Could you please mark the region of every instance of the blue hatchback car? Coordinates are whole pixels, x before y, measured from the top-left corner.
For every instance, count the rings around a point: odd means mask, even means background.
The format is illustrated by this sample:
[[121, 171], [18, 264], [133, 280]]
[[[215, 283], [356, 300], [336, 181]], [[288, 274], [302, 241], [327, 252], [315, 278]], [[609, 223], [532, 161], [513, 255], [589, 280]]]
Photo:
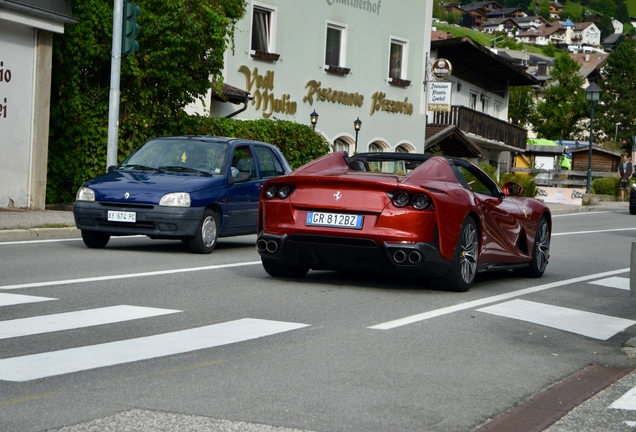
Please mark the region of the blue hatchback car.
[[107, 173], [83, 184], [78, 191], [73, 209], [76, 226], [81, 230], [84, 243], [91, 248], [102, 248], [108, 243], [110, 236], [145, 235], [154, 239], [179, 239], [187, 242], [195, 253], [210, 253], [215, 248], [218, 238], [256, 233], [259, 196], [262, 185], [269, 178], [289, 174], [292, 168], [277, 148], [269, 144], [241, 139], [203, 136], [177, 136], [152, 139], [139, 148], [118, 166]]

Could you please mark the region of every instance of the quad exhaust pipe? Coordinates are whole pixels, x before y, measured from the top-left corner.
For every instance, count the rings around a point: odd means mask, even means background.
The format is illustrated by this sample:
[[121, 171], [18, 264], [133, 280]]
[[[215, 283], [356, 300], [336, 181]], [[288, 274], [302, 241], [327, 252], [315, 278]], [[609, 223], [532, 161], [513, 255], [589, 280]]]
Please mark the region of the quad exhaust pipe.
[[417, 264], [421, 262], [423, 258], [422, 254], [418, 251], [411, 251], [407, 254], [404, 250], [398, 250], [394, 252], [393, 257], [394, 261], [398, 264], [403, 264], [408, 258], [408, 263], [413, 264]]
[[278, 248], [278, 244], [277, 242], [272, 240], [269, 241], [262, 239], [257, 242], [257, 250], [260, 252], [265, 252], [274, 253], [276, 252]]

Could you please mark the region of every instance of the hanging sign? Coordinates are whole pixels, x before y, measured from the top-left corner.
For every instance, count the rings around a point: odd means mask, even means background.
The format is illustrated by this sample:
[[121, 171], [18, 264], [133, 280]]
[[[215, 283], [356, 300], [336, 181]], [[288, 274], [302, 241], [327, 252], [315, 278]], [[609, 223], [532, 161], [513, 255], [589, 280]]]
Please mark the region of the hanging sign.
[[446, 80], [451, 76], [452, 72], [452, 64], [447, 60], [443, 58], [440, 58], [435, 60], [432, 66], [431, 71], [434, 78], [438, 80]]
[[451, 110], [452, 82], [436, 82], [432, 81], [430, 85], [428, 93], [428, 111], [439, 111], [448, 112]]

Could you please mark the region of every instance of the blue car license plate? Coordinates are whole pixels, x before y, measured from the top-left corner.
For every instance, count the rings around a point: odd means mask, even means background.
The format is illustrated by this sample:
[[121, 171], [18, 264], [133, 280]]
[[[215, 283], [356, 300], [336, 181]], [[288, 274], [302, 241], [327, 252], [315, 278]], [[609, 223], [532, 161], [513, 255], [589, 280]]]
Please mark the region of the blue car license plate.
[[341, 228], [362, 229], [363, 219], [363, 215], [355, 215], [334, 213], [316, 212], [311, 211], [307, 213], [306, 226], [325, 226]]

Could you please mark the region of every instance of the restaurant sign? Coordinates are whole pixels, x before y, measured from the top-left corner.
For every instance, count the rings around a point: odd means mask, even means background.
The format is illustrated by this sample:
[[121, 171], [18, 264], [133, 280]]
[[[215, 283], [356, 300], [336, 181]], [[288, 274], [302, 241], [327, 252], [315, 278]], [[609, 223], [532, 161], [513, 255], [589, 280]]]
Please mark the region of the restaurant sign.
[[428, 93], [428, 111], [441, 111], [446, 112], [450, 111], [451, 107], [452, 86], [452, 82], [431, 82]]

